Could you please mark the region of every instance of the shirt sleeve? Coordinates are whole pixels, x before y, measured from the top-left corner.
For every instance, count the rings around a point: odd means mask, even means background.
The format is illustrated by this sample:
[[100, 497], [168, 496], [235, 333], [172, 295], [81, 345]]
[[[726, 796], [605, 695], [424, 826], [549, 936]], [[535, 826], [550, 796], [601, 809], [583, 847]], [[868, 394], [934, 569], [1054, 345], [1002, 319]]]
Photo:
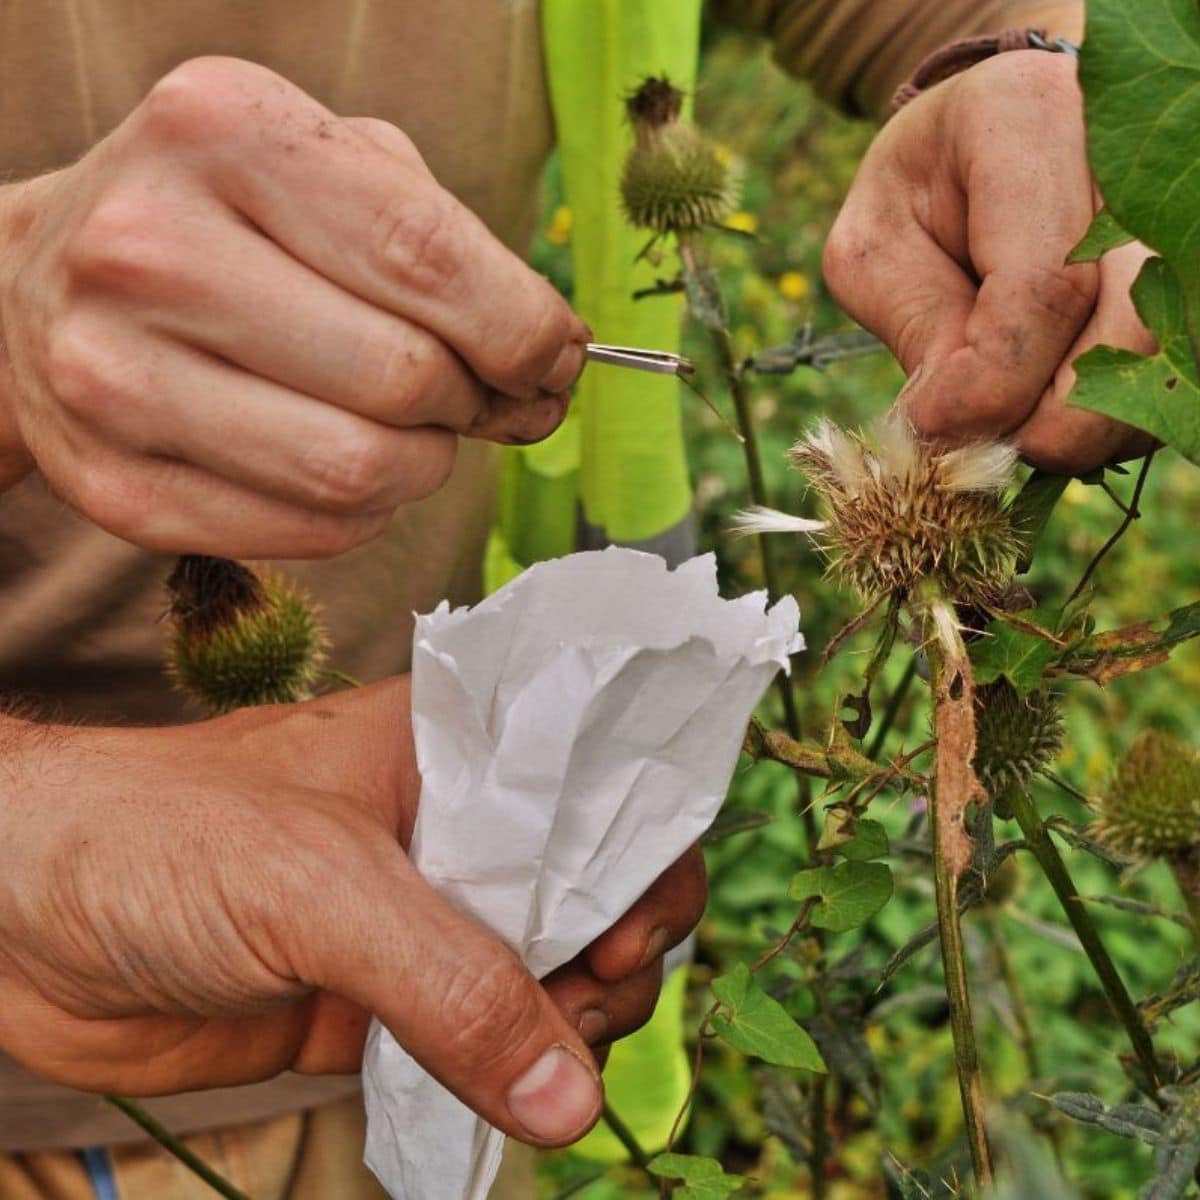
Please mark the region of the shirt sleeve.
[[892, 93], [926, 55], [951, 40], [1024, 24], [1016, 15], [1030, 6], [1011, 0], [710, 0], [710, 15], [721, 24], [763, 34], [772, 40], [776, 59], [786, 70], [811, 80], [819, 94], [853, 115], [884, 116]]

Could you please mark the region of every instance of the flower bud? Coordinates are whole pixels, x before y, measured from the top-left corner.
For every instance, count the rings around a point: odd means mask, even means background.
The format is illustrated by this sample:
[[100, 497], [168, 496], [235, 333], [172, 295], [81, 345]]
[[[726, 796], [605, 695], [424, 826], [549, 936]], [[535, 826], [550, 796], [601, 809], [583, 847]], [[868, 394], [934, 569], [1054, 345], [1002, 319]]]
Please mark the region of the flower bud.
[[327, 639], [315, 605], [303, 591], [279, 575], [259, 576], [238, 562], [204, 556], [181, 557], [166, 585], [169, 595], [167, 669], [176, 686], [215, 714], [255, 705], [292, 702], [308, 698], [324, 662]]
[[1063, 727], [1060, 695], [1041, 687], [1022, 697], [1007, 680], [1001, 679], [976, 689], [976, 752], [973, 765], [979, 781], [993, 801], [1001, 803], [1009, 791], [1025, 789], [1034, 775], [1056, 758], [1062, 747]]
[[1156, 856], [1173, 856], [1194, 851], [1200, 843], [1200, 756], [1188, 743], [1149, 729], [1139, 734], [1118, 764], [1112, 780], [1099, 801], [1097, 818], [1093, 826], [1095, 835], [1119, 855], [1135, 860]]
[[626, 217], [632, 225], [652, 230], [658, 234], [683, 233], [722, 223], [737, 207], [741, 181], [729, 155], [692, 125], [680, 120], [683, 95], [665, 79], [647, 79], [627, 101], [627, 110], [637, 138], [622, 170], [621, 193]]

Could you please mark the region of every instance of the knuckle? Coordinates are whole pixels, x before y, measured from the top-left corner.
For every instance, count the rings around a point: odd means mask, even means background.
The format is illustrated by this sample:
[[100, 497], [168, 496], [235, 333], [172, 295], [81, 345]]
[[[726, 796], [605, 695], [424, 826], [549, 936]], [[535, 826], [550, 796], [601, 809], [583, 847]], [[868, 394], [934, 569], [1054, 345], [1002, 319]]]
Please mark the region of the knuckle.
[[1031, 303], [1044, 314], [1057, 322], [1074, 326], [1081, 325], [1091, 313], [1096, 301], [1098, 274], [1095, 270], [1081, 264], [1082, 268], [1072, 267], [1064, 269], [1044, 268], [1030, 268], [1025, 290]]
[[828, 286], [840, 304], [846, 307], [849, 301], [850, 283], [863, 268], [871, 253], [869, 241], [861, 236], [855, 225], [844, 210], [834, 225], [824, 245], [822, 255], [822, 270]]
[[359, 514], [378, 506], [387, 488], [391, 463], [385, 440], [375, 434], [355, 431], [320, 447], [308, 463], [308, 490], [311, 501], [321, 510], [344, 514]]
[[442, 994], [441, 1014], [447, 1038], [446, 1048], [451, 1058], [465, 1071], [487, 1073], [502, 1066], [515, 1056], [534, 1038], [540, 1025], [540, 1009], [527, 972], [512, 955], [502, 952], [492, 954], [490, 961], [481, 969], [474, 963], [461, 963]]
[[58, 401], [69, 411], [82, 415], [93, 414], [119, 400], [123, 389], [117, 375], [92, 332], [79, 320], [64, 320], [49, 334], [46, 345], [46, 381]]
[[429, 338], [407, 338], [389, 328], [379, 334], [366, 336], [359, 348], [351, 381], [353, 393], [374, 410], [387, 414], [393, 420], [402, 419], [410, 406], [420, 397], [436, 385], [438, 375], [446, 368], [445, 358], [439, 356], [436, 343]]
[[302, 539], [294, 554], [278, 555], [282, 557], [300, 556], [315, 559], [325, 559], [337, 557], [371, 541], [383, 533], [390, 521], [392, 510], [388, 510], [357, 518], [338, 518], [316, 517]]
[[209, 148], [214, 144], [237, 136], [245, 114], [244, 98], [247, 85], [257, 82], [252, 76], [271, 74], [263, 69], [231, 58], [206, 56], [188, 60], [173, 69], [156, 82], [147, 94], [139, 109], [140, 126], [150, 136], [161, 142]]
[[123, 292], [144, 291], [167, 272], [172, 239], [168, 234], [157, 203], [149, 196], [140, 196], [127, 192], [104, 197], [85, 217], [66, 245], [64, 259], [71, 278], [85, 285]]
[[75, 504], [95, 524], [118, 537], [141, 546], [150, 528], [153, 508], [141, 479], [136, 472], [113, 469], [110, 465], [93, 464], [80, 460], [71, 487]]
[[462, 262], [459, 250], [459, 229], [450, 200], [426, 195], [418, 202], [397, 202], [386, 207], [378, 219], [375, 235], [376, 254], [385, 277], [401, 280], [419, 294], [440, 295], [454, 291], [462, 283]]

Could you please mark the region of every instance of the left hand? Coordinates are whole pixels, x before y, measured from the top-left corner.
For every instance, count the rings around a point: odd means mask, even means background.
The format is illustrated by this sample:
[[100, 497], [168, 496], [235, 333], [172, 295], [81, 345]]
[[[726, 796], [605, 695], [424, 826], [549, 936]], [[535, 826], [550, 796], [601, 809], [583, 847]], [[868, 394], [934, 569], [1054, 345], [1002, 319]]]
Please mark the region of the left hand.
[[1064, 473], [1084, 472], [1110, 460], [1144, 453], [1152, 445], [1148, 436], [1109, 418], [1069, 405], [1076, 357], [1097, 343], [1151, 353], [1156, 342], [1137, 318], [1128, 291], [1149, 251], [1136, 243], [1108, 253], [1099, 263], [1065, 265], [1101, 203], [1089, 170], [1081, 94], [1071, 57], [1034, 50], [999, 54], [917, 96], [883, 128], [867, 155], [825, 248], [824, 270], [832, 292], [847, 312], [884, 340], [911, 377], [899, 400], [921, 435], [953, 442], [1005, 437], [1035, 466]]

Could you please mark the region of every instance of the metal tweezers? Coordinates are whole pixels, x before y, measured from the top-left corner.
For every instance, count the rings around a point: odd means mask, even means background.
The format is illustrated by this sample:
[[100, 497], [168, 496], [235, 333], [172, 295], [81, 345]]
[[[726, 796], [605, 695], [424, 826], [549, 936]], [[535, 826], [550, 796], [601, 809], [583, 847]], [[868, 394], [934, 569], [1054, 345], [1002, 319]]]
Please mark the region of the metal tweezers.
[[674, 375], [690, 375], [696, 370], [692, 361], [678, 354], [652, 350], [593, 343], [588, 343], [586, 347], [587, 358], [596, 362], [656, 373]]

